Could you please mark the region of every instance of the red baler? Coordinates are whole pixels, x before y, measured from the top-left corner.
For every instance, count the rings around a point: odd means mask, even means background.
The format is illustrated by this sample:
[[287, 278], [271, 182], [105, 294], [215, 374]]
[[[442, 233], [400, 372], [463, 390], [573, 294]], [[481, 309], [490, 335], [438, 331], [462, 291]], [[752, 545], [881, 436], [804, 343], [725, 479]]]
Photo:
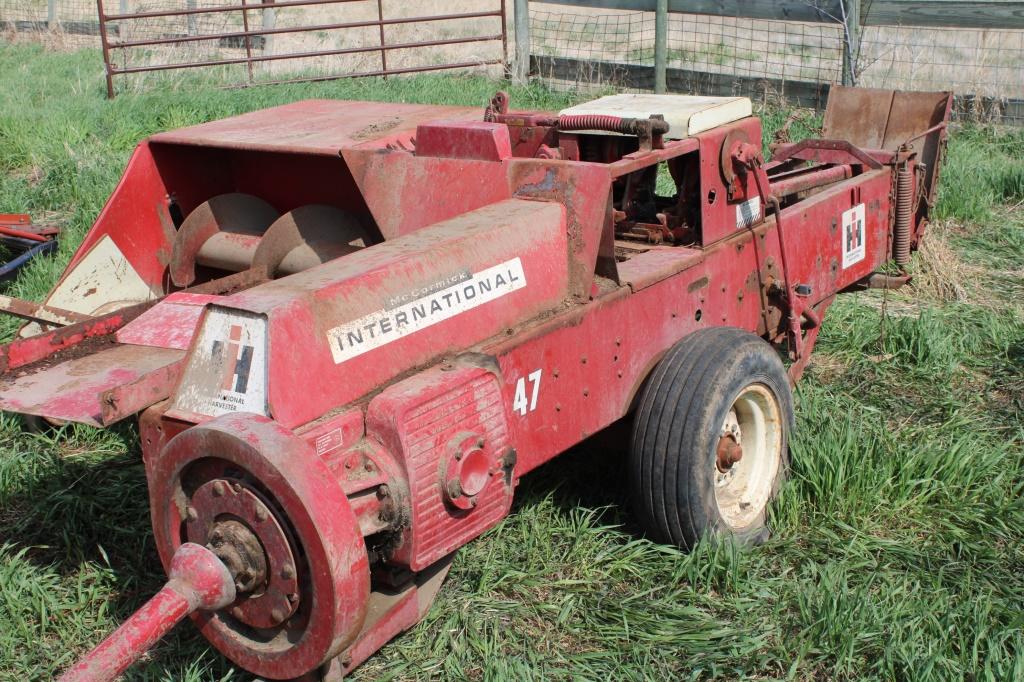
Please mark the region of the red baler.
[[765, 534], [765, 510], [784, 474], [793, 407], [790, 386], [805, 368], [827, 309], [838, 293], [859, 288], [900, 286], [908, 277], [879, 271], [889, 260], [903, 266], [921, 238], [933, 198], [952, 97], [948, 94], [832, 88], [822, 138], [775, 146], [771, 161], [761, 158], [762, 128], [745, 98], [626, 95], [603, 98], [557, 114], [511, 111], [502, 92], [484, 109], [336, 101], [300, 102], [153, 136], [138, 146], [119, 185], [44, 305], [76, 317], [38, 316], [0, 351], [0, 408], [48, 419], [104, 426], [138, 413], [155, 540], [171, 581], [152, 601], [64, 677], [68, 680], [112, 679], [185, 614], [233, 663], [266, 679], [339, 679], [427, 612], [456, 550], [506, 517], [520, 477], [626, 415], [634, 415], [630, 484], [639, 521], [656, 540], [689, 546], [708, 534], [755, 542]]

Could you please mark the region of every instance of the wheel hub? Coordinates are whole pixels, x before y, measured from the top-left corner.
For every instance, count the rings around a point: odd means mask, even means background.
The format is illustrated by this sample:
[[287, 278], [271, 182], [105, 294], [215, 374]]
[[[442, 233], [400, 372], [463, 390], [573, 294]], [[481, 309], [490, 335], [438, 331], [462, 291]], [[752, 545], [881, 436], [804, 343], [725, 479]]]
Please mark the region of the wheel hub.
[[228, 611], [233, 617], [252, 627], [267, 628], [280, 624], [295, 612], [300, 598], [291, 539], [275, 515], [257, 492], [244, 483], [224, 478], [204, 482], [193, 494], [188, 512], [187, 537], [189, 541], [207, 545], [231, 570], [239, 596]]
[[781, 411], [774, 395], [763, 384], [753, 384], [740, 391], [722, 425], [715, 454], [715, 498], [722, 518], [732, 529], [743, 529], [756, 521], [763, 512], [771, 496], [774, 483], [778, 474], [782, 453], [782, 430]]

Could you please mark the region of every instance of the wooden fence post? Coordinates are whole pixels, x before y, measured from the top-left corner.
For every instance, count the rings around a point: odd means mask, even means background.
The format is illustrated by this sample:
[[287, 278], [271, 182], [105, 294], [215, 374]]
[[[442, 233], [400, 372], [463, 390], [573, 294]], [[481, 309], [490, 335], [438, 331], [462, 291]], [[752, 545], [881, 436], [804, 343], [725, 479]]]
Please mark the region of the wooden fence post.
[[860, 47], [861, 21], [861, 0], [842, 0], [844, 17], [842, 51], [843, 55], [842, 66], [842, 84], [846, 86], [856, 86], [858, 77], [858, 63]]
[[528, 81], [530, 58], [529, 11], [528, 0], [514, 0], [514, 23], [516, 60], [514, 74], [514, 83], [524, 84]]
[[[186, 33], [190, 36], [198, 35], [197, 20], [197, 14], [188, 14], [186, 17]], [[186, 0], [186, 10], [193, 10], [197, 8], [196, 0]]]
[[47, 5], [47, 29], [52, 30], [58, 28], [59, 24], [59, 20], [57, 10], [57, 4], [56, 0], [48, 0]]
[[[273, 30], [276, 26], [276, 11], [273, 6], [275, 0], [263, 0], [263, 4], [269, 8], [262, 10], [262, 26], [263, 30]], [[274, 34], [263, 34], [262, 51], [264, 55], [270, 55], [274, 54], [273, 44], [274, 38]]]
[[667, 68], [667, 35], [668, 13], [668, 0], [657, 0], [655, 22], [655, 45], [654, 64], [655, 72], [654, 93], [659, 94], [665, 93], [667, 86], [666, 72]]

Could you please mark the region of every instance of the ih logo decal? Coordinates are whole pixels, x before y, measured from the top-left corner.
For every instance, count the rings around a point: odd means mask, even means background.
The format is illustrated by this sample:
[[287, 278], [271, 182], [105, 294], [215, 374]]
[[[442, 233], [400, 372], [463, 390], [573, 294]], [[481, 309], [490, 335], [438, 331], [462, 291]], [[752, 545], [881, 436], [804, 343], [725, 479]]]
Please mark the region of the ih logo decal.
[[842, 234], [842, 264], [844, 269], [863, 260], [866, 252], [865, 245], [865, 205], [861, 203], [846, 211], [842, 215], [842, 223], [843, 227]]
[[244, 394], [247, 389], [254, 350], [253, 345], [242, 345], [242, 338], [243, 329], [241, 325], [230, 325], [229, 342], [225, 345], [221, 340], [214, 340], [212, 350], [214, 358], [222, 359], [222, 376], [220, 386], [221, 390], [235, 393]]

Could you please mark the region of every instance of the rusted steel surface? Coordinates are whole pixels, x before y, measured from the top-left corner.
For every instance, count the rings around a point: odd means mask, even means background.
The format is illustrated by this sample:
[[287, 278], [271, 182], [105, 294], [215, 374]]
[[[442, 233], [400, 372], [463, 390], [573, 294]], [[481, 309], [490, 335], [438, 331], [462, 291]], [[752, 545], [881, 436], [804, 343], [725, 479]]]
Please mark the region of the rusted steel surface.
[[25, 319], [53, 326], [65, 326], [89, 320], [89, 316], [36, 303], [3, 295], [0, 295], [0, 313], [5, 313]]
[[[378, 1], [378, 15], [376, 20], [339, 22], [283, 27], [250, 28], [249, 13], [297, 7], [338, 6], [357, 0], [283, 0], [267, 4], [239, 4], [112, 14], [105, 10], [105, 0], [97, 0], [102, 51], [105, 65], [108, 97], [115, 97], [114, 77], [127, 74], [245, 64], [247, 68], [247, 77], [242, 86], [280, 82], [298, 82], [455, 69], [505, 63], [507, 59], [507, 34], [504, 0], [500, 0], [493, 10], [392, 17], [385, 16], [384, 4]], [[224, 13], [239, 14], [243, 31], [214, 32], [197, 35], [175, 35], [137, 40], [111, 41], [106, 27], [113, 21], [120, 28], [139, 21]], [[299, 76], [283, 80], [256, 80], [254, 66], [263, 63], [319, 58], [362, 53], [380, 53], [380, 70], [331, 74], [323, 76]], [[255, 53], [252, 38], [271, 35], [356, 30], [371, 27], [378, 28], [378, 45], [289, 52]], [[134, 65], [115, 63], [114, 51], [120, 50], [127, 60], [132, 49], [172, 46], [191, 41], [240, 41], [244, 46], [244, 56], [235, 58], [213, 58], [201, 60]], [[496, 50], [494, 56], [474, 61], [430, 60], [422, 65], [388, 68], [388, 51], [417, 49], [484, 42], [500, 43], [500, 51]], [[496, 31], [445, 38], [389, 43], [386, 39], [385, 27], [415, 24], [428, 25], [491, 18], [496, 20]]]
[[[839, 291], [904, 284], [907, 275], [877, 275], [892, 256], [898, 173], [908, 187], [899, 225], [911, 251], [928, 215], [920, 153], [945, 130], [929, 118], [894, 149], [864, 148], [844, 139], [782, 146], [774, 162], [760, 158], [761, 121], [748, 116], [660, 146], [631, 136], [560, 130], [558, 115], [514, 111], [497, 95], [488, 110], [334, 102], [299, 103], [160, 135], [140, 145], [122, 181], [53, 296], [82, 285], [80, 269], [95, 270], [99, 255], [116, 257], [118, 277], [159, 299], [1, 348], [0, 406], [91, 423], [107, 423], [149, 406], [139, 420], [155, 540], [166, 567], [179, 546], [191, 542], [207, 545], [230, 572], [236, 592], [231, 605], [192, 618], [215, 647], [239, 666], [266, 678], [337, 679], [424, 615], [456, 550], [506, 517], [519, 478], [629, 413], [638, 391], [668, 349], [697, 330], [724, 325], [753, 332], [789, 355], [793, 382], [807, 365], [828, 308]], [[239, 193], [259, 198], [263, 211], [244, 211], [237, 230], [215, 208]], [[736, 465], [743, 453], [739, 443], [726, 437], [711, 455], [720, 470]], [[656, 192], [661, 164], [676, 185], [672, 196]], [[184, 262], [187, 277], [170, 276]]]
[[155, 401], [148, 402], [140, 397], [130, 401], [141, 408], [167, 396], [172, 385], [167, 380], [177, 378], [177, 372], [172, 368], [182, 360], [185, 352], [178, 350], [127, 345], [112, 345], [108, 343], [106, 348], [42, 368], [11, 373], [0, 376], [0, 409], [99, 426], [109, 423], [104, 419], [104, 405], [101, 401], [103, 393], [118, 388], [123, 393], [130, 392], [132, 385], [156, 372], [159, 391]]
[[411, 140], [419, 124], [440, 119], [477, 120], [481, 116], [478, 109], [465, 107], [330, 100], [305, 100], [154, 135], [150, 141], [164, 145], [185, 145], [254, 151], [317, 154], [336, 157], [345, 149], [362, 145], [380, 148], [395, 140]]
[[[54, 357], [62, 359], [80, 355], [82, 350], [94, 350], [112, 340], [107, 337], [151, 306], [147, 303], [118, 310], [88, 321], [67, 326], [53, 331], [22, 339], [0, 346], [0, 379], [6, 379], [5, 374]], [[91, 344], [87, 349], [81, 345], [87, 342]]]
[[782, 197], [823, 186], [853, 177], [853, 168], [847, 164], [826, 167], [818, 172], [812, 171], [794, 175], [781, 179], [770, 178], [770, 191], [778, 196]]
[[235, 587], [232, 575], [211, 551], [201, 545], [186, 543], [178, 548], [170, 559], [167, 584], [142, 607], [126, 620], [121, 626], [59, 678], [61, 682], [112, 682], [155, 643], [187, 615], [197, 610], [216, 610], [235, 600]]

